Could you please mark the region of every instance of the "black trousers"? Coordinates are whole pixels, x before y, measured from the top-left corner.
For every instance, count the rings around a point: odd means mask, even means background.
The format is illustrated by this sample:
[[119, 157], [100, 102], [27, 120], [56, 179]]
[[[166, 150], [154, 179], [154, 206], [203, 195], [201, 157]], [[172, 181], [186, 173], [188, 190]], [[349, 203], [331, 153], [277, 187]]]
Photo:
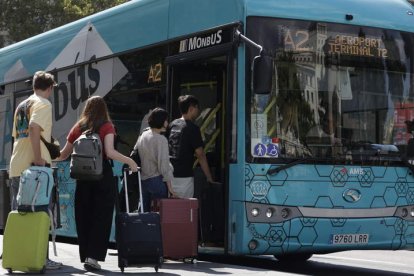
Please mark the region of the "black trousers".
[[83, 263], [88, 256], [99, 261], [104, 261], [106, 256], [109, 243], [116, 193], [116, 181], [112, 171], [112, 167], [109, 161], [104, 160], [104, 177], [98, 181], [77, 181], [75, 196], [75, 217], [79, 248], [80, 259]]

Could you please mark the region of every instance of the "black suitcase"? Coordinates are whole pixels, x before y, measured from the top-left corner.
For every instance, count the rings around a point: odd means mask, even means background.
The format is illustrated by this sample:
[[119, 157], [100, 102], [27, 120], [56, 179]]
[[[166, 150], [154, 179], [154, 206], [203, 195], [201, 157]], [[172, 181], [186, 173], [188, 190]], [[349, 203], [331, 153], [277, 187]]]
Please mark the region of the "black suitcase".
[[117, 212], [115, 223], [116, 223], [116, 240], [118, 252], [118, 265], [122, 272], [124, 272], [124, 268], [127, 267], [154, 266], [156, 273], [161, 266], [163, 262], [162, 240], [159, 213], [151, 212], [144, 213], [143, 210], [140, 173], [138, 171], [138, 180], [140, 195], [140, 203], [138, 207], [138, 213], [129, 213], [128, 192], [126, 182], [128, 170], [124, 170], [124, 185], [126, 200], [126, 212]]

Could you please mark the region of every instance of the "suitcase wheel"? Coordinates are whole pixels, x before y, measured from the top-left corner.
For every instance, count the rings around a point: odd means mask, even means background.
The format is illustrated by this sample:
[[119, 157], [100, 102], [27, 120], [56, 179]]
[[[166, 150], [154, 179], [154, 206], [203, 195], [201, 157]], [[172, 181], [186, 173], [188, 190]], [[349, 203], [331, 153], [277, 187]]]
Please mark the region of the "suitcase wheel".
[[184, 263], [188, 263], [195, 264], [197, 263], [197, 260], [194, 258], [184, 258], [183, 261]]
[[42, 271], [41, 269], [40, 274], [45, 274], [46, 272], [46, 266], [43, 266]]
[[127, 265], [124, 259], [119, 258], [118, 263], [119, 269], [120, 267], [122, 274], [124, 271], [124, 269]]
[[164, 261], [164, 260], [163, 256], [160, 256], [159, 258], [158, 267], [161, 268]]
[[157, 273], [160, 267], [161, 268], [164, 261], [164, 260], [163, 256], [161, 256], [159, 257], [158, 266], [157, 264], [154, 268]]
[[8, 274], [12, 274], [13, 272], [14, 271], [10, 268], [7, 268], [7, 270]]

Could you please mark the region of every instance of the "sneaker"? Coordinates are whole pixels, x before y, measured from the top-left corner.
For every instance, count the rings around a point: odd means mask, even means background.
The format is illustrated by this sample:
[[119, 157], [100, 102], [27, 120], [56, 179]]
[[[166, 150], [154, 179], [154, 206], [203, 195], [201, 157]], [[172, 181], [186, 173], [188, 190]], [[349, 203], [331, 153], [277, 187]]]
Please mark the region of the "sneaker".
[[88, 271], [92, 271], [101, 270], [101, 266], [99, 265], [98, 261], [92, 258], [86, 258], [84, 265], [84, 268]]
[[46, 264], [46, 269], [49, 270], [60, 269], [63, 265], [62, 263], [53, 261], [49, 259], [47, 259]]

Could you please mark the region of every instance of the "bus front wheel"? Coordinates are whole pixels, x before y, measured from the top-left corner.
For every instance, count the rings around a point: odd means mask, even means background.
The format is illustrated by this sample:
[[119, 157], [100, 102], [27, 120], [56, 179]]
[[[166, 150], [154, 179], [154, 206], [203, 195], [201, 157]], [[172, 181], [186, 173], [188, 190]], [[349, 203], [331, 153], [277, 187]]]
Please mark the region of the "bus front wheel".
[[274, 255], [274, 256], [278, 261], [283, 262], [304, 262], [311, 258], [313, 254], [309, 253], [292, 253], [288, 254]]

